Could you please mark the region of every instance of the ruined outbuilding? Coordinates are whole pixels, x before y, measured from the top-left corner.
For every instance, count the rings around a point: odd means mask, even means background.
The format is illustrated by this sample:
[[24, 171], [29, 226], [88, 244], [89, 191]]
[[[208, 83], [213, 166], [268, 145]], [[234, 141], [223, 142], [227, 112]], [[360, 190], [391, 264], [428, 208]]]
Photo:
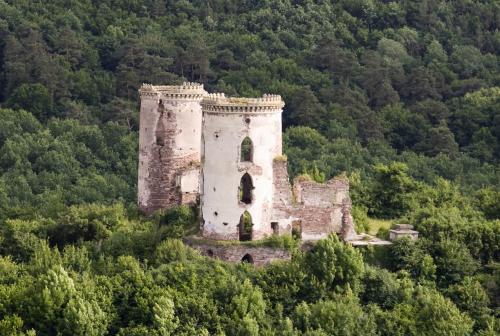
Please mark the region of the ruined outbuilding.
[[[178, 86], [156, 86], [144, 84], [139, 91], [141, 96], [138, 189], [138, 201], [140, 209], [147, 214], [177, 205], [188, 204], [199, 206], [201, 211], [201, 234], [205, 240], [222, 241], [244, 241], [259, 240], [272, 235], [295, 234], [308, 241], [321, 239], [336, 232], [348, 241], [356, 237], [351, 212], [348, 179], [341, 176], [321, 184], [305, 178], [296, 178], [292, 186], [289, 181], [286, 158], [282, 154], [282, 125], [281, 116], [284, 103], [279, 95], [265, 95], [259, 98], [241, 98], [227, 97], [222, 93], [208, 94], [201, 84], [185, 83]], [[253, 257], [241, 246], [234, 250], [242, 254], [241, 258], [233, 253], [217, 250], [218, 257], [232, 256], [228, 259], [252, 261]], [[260, 263], [265, 263], [265, 256], [259, 255]], [[212, 255], [208, 250], [202, 252], [208, 255]]]
[[414, 230], [414, 229], [413, 225], [407, 224], [397, 224], [390, 230], [389, 231], [389, 237], [390, 241], [394, 241], [400, 238], [404, 237], [408, 237], [413, 240], [417, 240], [419, 235], [419, 232]]

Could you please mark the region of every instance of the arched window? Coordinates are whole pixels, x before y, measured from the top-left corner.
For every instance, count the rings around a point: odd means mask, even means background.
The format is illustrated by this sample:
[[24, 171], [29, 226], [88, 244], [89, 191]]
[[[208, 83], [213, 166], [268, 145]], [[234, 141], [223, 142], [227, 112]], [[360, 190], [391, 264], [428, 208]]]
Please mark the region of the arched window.
[[241, 215], [239, 225], [238, 224], [239, 229], [239, 240], [242, 241], [247, 241], [252, 240], [252, 218], [249, 212], [247, 211], [246, 211]]
[[240, 161], [245, 162], [252, 162], [253, 160], [253, 145], [252, 141], [249, 137], [245, 137], [241, 144], [241, 154]]
[[251, 255], [249, 254], [245, 254], [241, 260], [241, 262], [253, 264], [253, 259]]
[[240, 201], [246, 204], [250, 204], [252, 201], [252, 190], [254, 189], [253, 184], [253, 182], [251, 176], [247, 173], [245, 173], [242, 177], [240, 181], [239, 191], [239, 195]]

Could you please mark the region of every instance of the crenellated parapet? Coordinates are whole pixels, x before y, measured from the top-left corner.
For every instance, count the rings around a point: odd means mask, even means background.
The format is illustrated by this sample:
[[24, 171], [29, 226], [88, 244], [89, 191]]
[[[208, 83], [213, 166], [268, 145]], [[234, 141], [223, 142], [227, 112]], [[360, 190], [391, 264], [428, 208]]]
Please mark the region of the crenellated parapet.
[[142, 99], [158, 99], [162, 97], [166, 99], [177, 100], [201, 100], [207, 92], [204, 89], [203, 84], [187, 82], [185, 82], [181, 85], [159, 85], [143, 84], [139, 90], [139, 93]]
[[285, 105], [280, 95], [275, 95], [265, 94], [259, 98], [246, 98], [226, 97], [224, 93], [214, 93], [212, 94], [207, 94], [204, 98], [201, 103], [204, 112], [207, 113], [279, 113]]

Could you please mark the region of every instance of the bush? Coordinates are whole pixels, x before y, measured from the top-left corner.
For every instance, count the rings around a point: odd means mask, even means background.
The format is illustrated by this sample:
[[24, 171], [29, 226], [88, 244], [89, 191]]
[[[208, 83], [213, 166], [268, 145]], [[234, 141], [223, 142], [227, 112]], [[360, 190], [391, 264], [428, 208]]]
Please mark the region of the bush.
[[197, 252], [189, 247], [184, 245], [182, 241], [178, 239], [168, 239], [158, 244], [154, 253], [155, 262], [158, 265], [165, 263], [176, 262], [185, 262], [189, 259], [195, 258], [198, 254]]
[[160, 211], [155, 214], [164, 235], [162, 238], [182, 238], [183, 236], [197, 232], [198, 228], [197, 214], [194, 208], [184, 205], [173, 207], [164, 211]]
[[355, 223], [356, 233], [369, 232], [370, 228], [367, 213], [367, 209], [363, 206], [356, 206], [356, 205], [352, 207], [351, 213], [353, 217]]

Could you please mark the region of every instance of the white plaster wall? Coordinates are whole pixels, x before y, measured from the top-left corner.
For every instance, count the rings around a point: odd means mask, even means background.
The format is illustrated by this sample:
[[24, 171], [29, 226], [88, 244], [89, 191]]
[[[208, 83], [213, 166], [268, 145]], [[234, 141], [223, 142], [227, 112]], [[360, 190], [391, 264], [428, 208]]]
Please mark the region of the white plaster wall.
[[199, 173], [200, 173], [198, 168], [195, 169], [187, 171], [180, 176], [180, 182], [181, 192], [186, 193], [199, 192]]
[[168, 100], [162, 97], [165, 108], [165, 113], [171, 112], [175, 113], [175, 120], [177, 128], [174, 151], [174, 157], [180, 157], [194, 153], [198, 153], [198, 161], [201, 156], [200, 152], [201, 148], [201, 134], [202, 114], [200, 102], [199, 100]]
[[[241, 216], [246, 209], [251, 214], [253, 223], [253, 239], [259, 239], [272, 234], [271, 226], [273, 187], [273, 158], [282, 154], [281, 117], [281, 111], [275, 113], [259, 114], [229, 113], [222, 113], [218, 114], [204, 113], [203, 130], [204, 148], [202, 209], [204, 224], [204, 236], [216, 236], [220, 239], [238, 239], [238, 224]], [[254, 187], [252, 203], [247, 205], [240, 202], [238, 193], [241, 177], [248, 171], [252, 178]], [[253, 164], [240, 163], [240, 144], [247, 135], [253, 141]], [[246, 117], [251, 119], [249, 125], [245, 121]]]

